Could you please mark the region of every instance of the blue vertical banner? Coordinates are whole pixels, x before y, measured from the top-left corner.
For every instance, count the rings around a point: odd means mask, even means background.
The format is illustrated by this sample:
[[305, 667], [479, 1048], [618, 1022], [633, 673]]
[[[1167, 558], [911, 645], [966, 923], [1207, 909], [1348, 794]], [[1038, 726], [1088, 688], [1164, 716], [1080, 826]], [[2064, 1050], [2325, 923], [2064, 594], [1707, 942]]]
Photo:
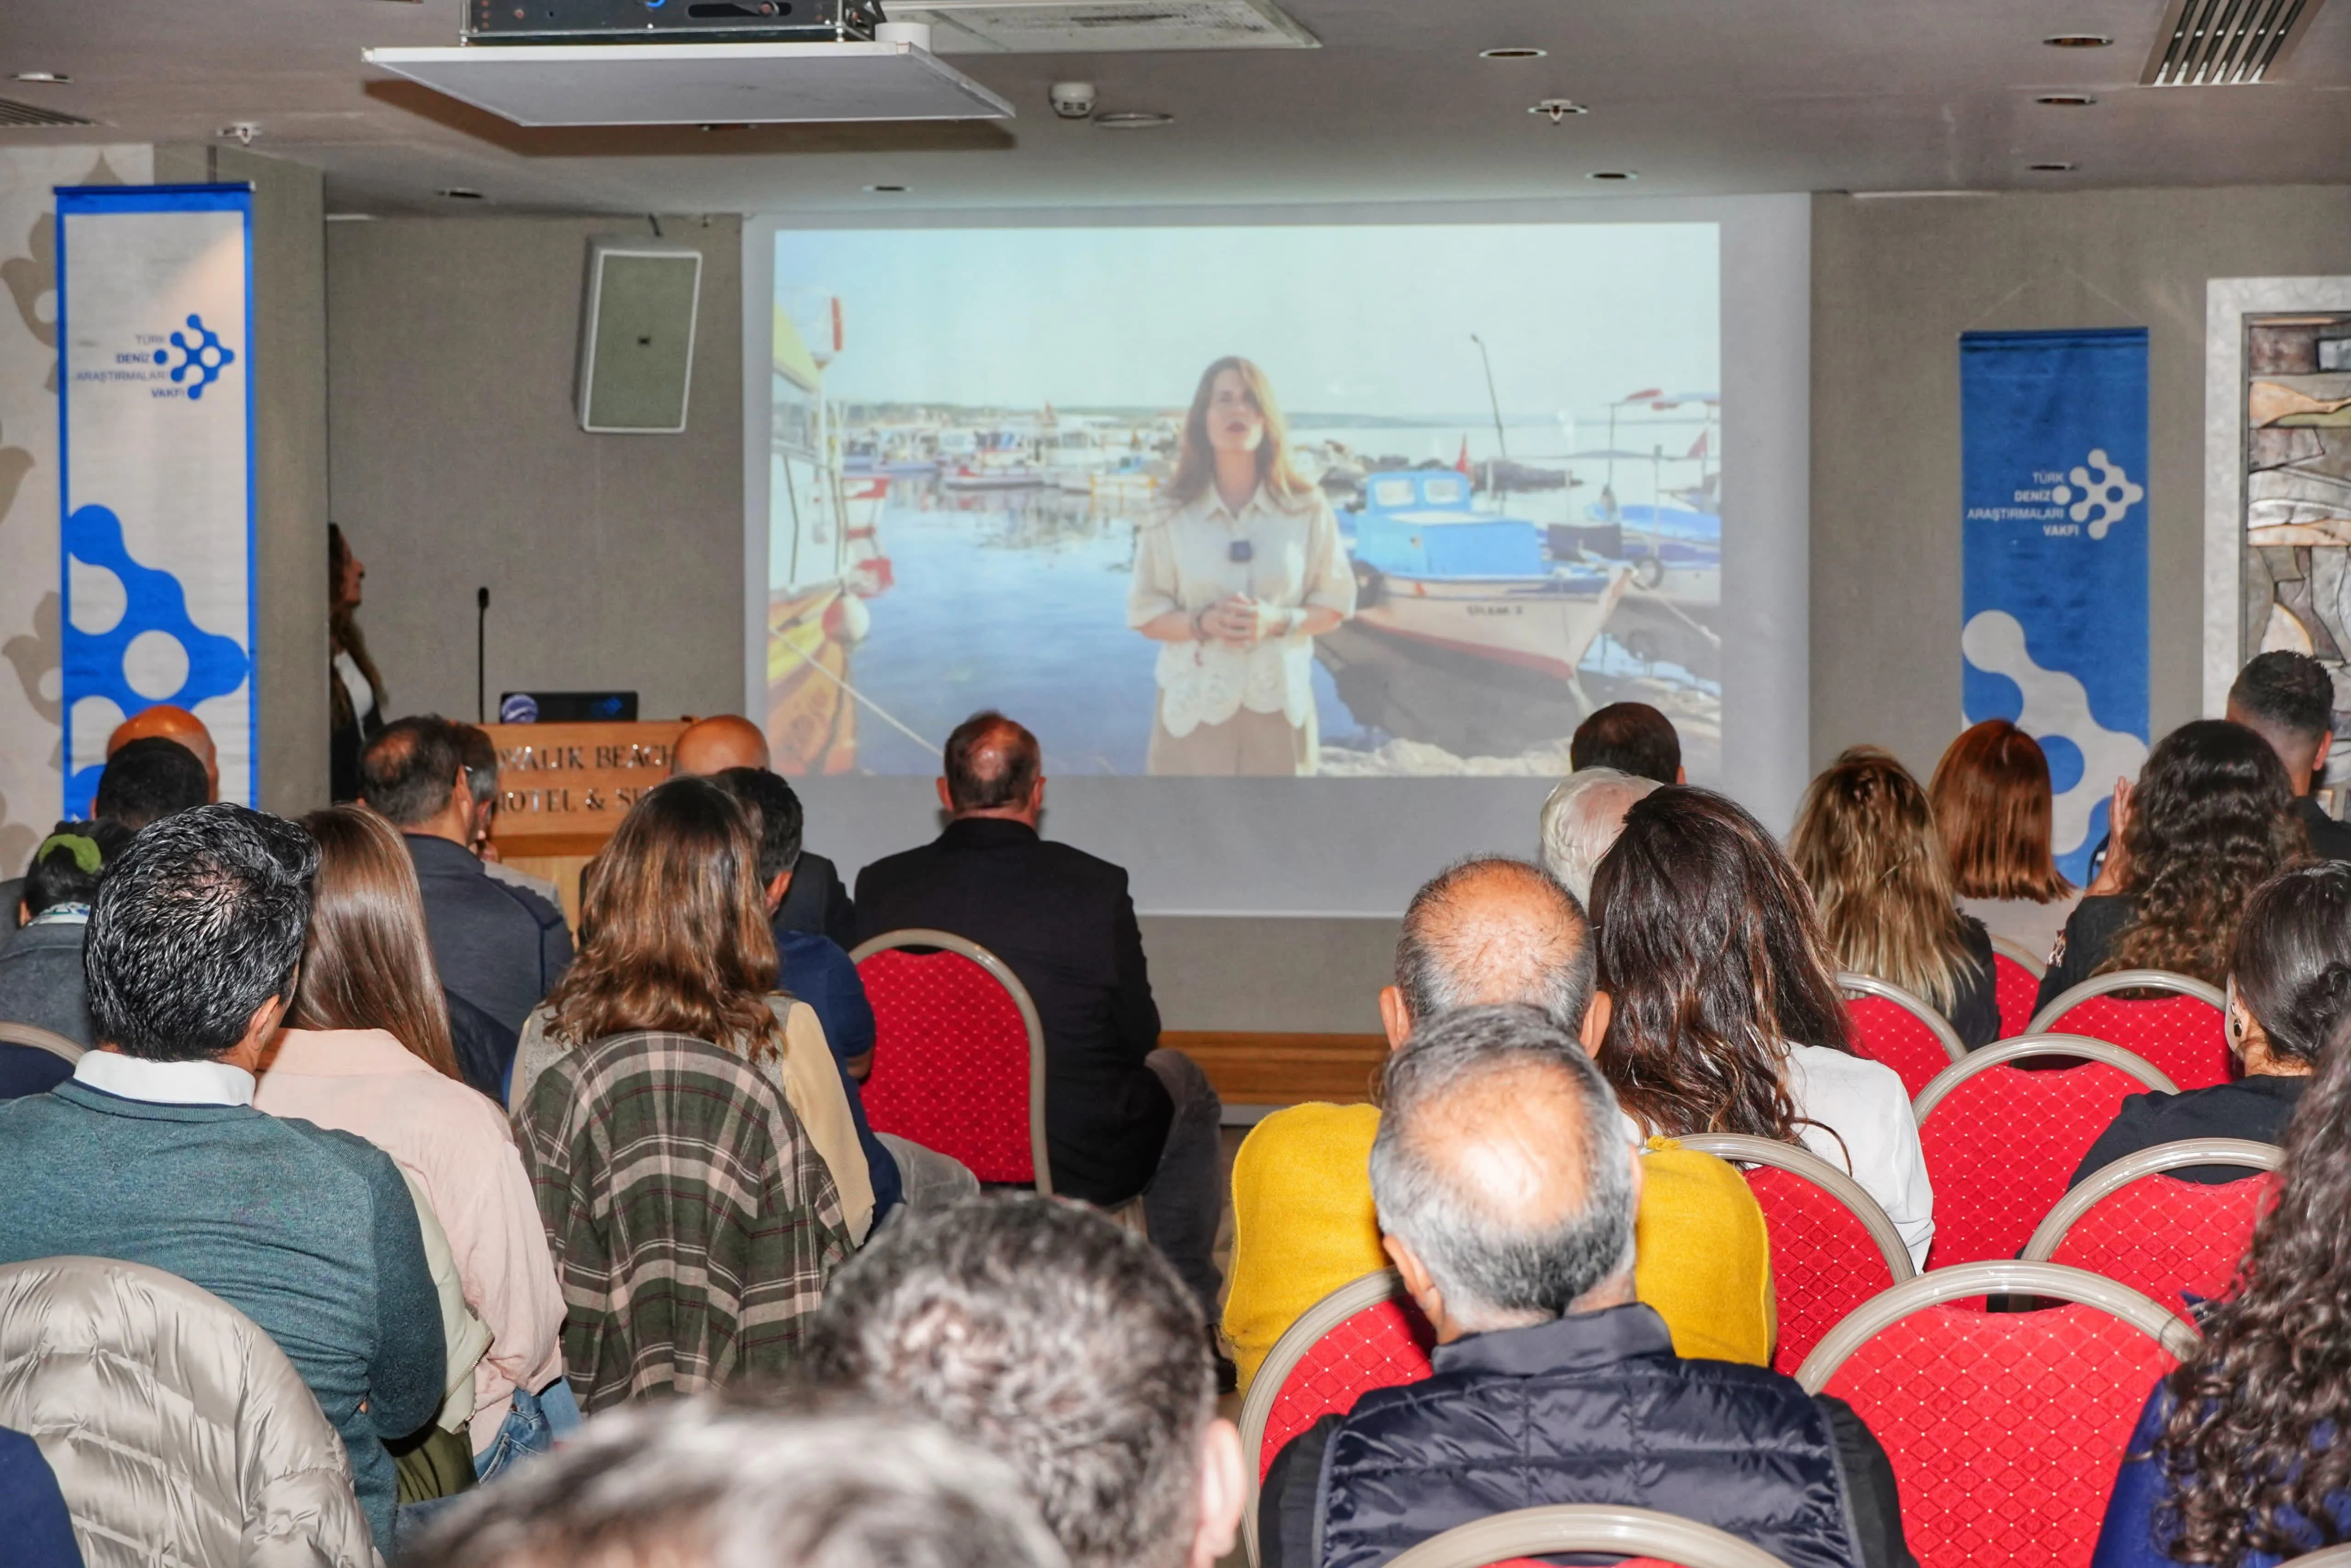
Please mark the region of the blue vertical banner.
[[1965, 334], [1960, 339], [1964, 569], [1962, 705], [1966, 723], [2005, 717], [2035, 737], [2048, 757], [2055, 794], [2053, 847], [2064, 874], [2080, 883], [2106, 827], [2115, 780], [2135, 776], [2148, 749], [2147, 544], [2147, 331], [2138, 329]]
[[87, 816], [111, 730], [126, 717], [161, 703], [193, 710], [214, 738], [221, 799], [252, 805], [259, 797], [258, 716], [252, 679], [255, 625], [251, 188], [243, 184], [58, 187], [57, 240], [61, 472], [65, 814]]

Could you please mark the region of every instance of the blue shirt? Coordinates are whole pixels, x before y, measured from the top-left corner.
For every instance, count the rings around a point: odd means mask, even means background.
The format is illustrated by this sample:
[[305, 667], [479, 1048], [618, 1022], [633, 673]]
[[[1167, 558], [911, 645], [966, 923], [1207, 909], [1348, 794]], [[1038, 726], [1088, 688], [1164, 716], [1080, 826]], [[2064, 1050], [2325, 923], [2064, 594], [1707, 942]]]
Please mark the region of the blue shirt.
[[846, 1063], [874, 1050], [876, 1023], [855, 965], [839, 946], [825, 936], [778, 927], [773, 929], [779, 959], [778, 988], [810, 1007], [816, 1014], [841, 1072], [857, 1134], [867, 1158], [875, 1201], [874, 1223], [903, 1201], [903, 1182], [895, 1161], [870, 1127], [862, 1101], [859, 1082], [848, 1073]]
[[53, 1472], [34, 1440], [22, 1433], [0, 1428], [0, 1542], [6, 1543], [0, 1552], [8, 1562], [32, 1568], [82, 1568], [83, 1561], [72, 1531], [68, 1508]]
[[[2156, 1511], [2173, 1490], [2151, 1453], [2173, 1406], [2165, 1385], [2158, 1381], [2129, 1440], [2097, 1542], [2091, 1568], [2180, 1568], [2179, 1562], [2159, 1549], [2154, 1538]], [[2273, 1554], [2253, 1552], [2243, 1558], [2239, 1568], [2276, 1568], [2287, 1559]], [[2337, 1528], [2351, 1528], [2351, 1499], [2336, 1499]], [[2313, 1531], [2305, 1550], [2315, 1550], [2321, 1543]]]

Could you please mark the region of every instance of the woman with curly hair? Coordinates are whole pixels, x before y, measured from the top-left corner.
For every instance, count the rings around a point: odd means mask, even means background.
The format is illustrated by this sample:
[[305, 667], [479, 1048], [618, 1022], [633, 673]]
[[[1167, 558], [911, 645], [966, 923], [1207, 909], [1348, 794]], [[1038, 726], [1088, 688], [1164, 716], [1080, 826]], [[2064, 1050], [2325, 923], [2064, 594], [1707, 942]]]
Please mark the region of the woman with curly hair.
[[2199, 720], [2181, 726], [2156, 744], [2135, 788], [2118, 784], [2114, 800], [2115, 833], [2107, 864], [2068, 921], [2040, 986], [2036, 1011], [2065, 990], [2101, 972], [2159, 968], [2221, 985], [2244, 904], [2254, 888], [2306, 854], [2306, 842], [2285, 770], [2270, 745], [2248, 728], [2222, 720]]
[[2345, 1304], [2351, 1300], [2351, 1055], [2337, 1034], [2287, 1131], [2282, 1191], [2258, 1227], [2231, 1292], [2208, 1309], [2196, 1351], [2154, 1389], [2131, 1439], [2100, 1535], [2092, 1568], [2272, 1568], [2286, 1558], [2351, 1539], [2351, 1446], [2337, 1428], [2351, 1413], [2351, 1333]]
[[1629, 808], [1622, 833], [1594, 871], [1592, 906], [1600, 987], [1613, 1004], [1596, 1060], [1643, 1136], [1732, 1132], [1800, 1145], [1851, 1175], [1886, 1211], [1920, 1267], [1933, 1236], [1932, 1193], [1908, 1097], [1893, 1070], [1854, 1055], [1834, 965], [1803, 881], [1759, 822], [1737, 804], [1707, 789], [1663, 787]]

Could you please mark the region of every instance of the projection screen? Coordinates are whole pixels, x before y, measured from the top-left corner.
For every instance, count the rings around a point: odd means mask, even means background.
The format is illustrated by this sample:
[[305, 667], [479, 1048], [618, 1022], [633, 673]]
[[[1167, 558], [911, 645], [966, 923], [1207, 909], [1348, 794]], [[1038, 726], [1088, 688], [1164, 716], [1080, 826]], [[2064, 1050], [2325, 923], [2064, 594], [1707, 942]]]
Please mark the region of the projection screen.
[[1388, 915], [1447, 859], [1479, 851], [1531, 852], [1538, 804], [1568, 766], [1568, 737], [1597, 705], [1646, 701], [1675, 720], [1690, 780], [1724, 789], [1783, 829], [1805, 779], [1808, 204], [1778, 197], [1489, 206], [900, 215], [894, 222], [766, 218], [745, 225], [747, 706], [808, 805], [809, 840], [845, 871], [935, 833], [940, 744], [970, 712], [998, 707], [1039, 734], [1049, 776], [1046, 832], [1126, 864], [1145, 914]]

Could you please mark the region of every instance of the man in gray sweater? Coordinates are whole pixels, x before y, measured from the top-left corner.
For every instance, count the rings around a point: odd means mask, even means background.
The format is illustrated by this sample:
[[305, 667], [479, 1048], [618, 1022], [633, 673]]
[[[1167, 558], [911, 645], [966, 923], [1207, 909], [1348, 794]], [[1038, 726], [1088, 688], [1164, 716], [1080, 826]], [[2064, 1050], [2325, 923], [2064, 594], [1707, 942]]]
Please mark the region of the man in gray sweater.
[[442, 1323], [412, 1198], [390, 1158], [360, 1138], [254, 1111], [254, 1070], [290, 1009], [308, 925], [318, 846], [299, 826], [236, 806], [215, 804], [170, 817], [145, 830], [113, 865], [96, 894], [86, 935], [85, 970], [99, 1044], [54, 1091], [0, 1105], [0, 1264], [68, 1254], [94, 1256], [158, 1267], [214, 1293], [253, 1319], [287, 1354], [342, 1437], [351, 1460], [358, 1498], [386, 1557], [394, 1550], [395, 1472], [383, 1441], [409, 1436], [433, 1417], [444, 1392]]

